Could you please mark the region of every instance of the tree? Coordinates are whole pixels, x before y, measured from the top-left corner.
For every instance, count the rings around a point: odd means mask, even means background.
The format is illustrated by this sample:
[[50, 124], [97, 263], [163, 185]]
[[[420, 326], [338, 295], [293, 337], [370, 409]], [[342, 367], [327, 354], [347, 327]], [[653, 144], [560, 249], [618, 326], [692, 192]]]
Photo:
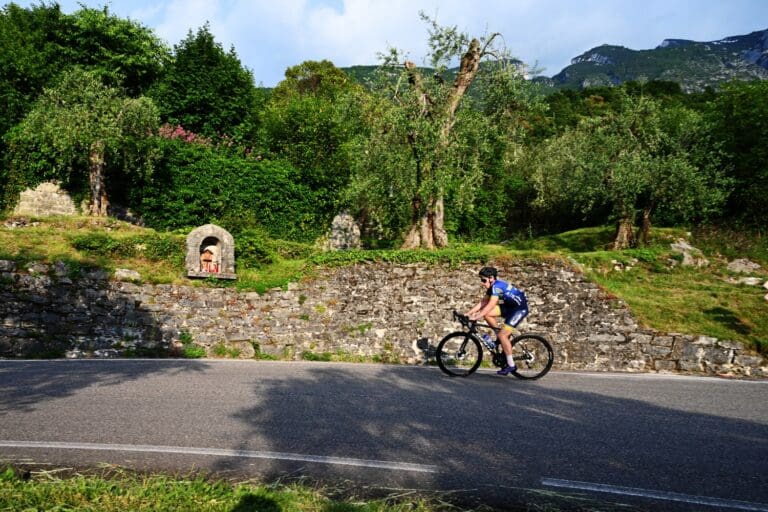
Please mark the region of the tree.
[[[476, 166], [465, 168], [461, 164], [478, 160], [460, 152], [469, 150], [457, 141], [455, 126], [466, 118], [460, 107], [470, 87], [481, 70], [481, 60], [492, 56], [505, 64], [505, 53], [493, 46], [499, 34], [473, 40], [453, 27], [442, 27], [421, 12], [421, 18], [430, 25], [429, 34], [430, 57], [433, 74], [428, 77], [412, 61], [404, 60], [399, 51], [392, 49], [383, 58], [379, 80], [374, 86], [374, 98], [369, 107], [369, 118], [372, 128], [370, 136], [359, 142], [356, 178], [353, 190], [362, 209], [380, 226], [392, 221], [403, 222], [403, 214], [407, 215], [403, 248], [430, 248], [447, 246], [448, 238], [445, 223], [445, 193], [459, 181], [475, 186], [480, 182], [481, 170]], [[445, 78], [448, 63], [460, 57], [459, 67], [453, 80]], [[499, 65], [498, 70], [507, 68]]]
[[3, 107], [0, 117], [0, 135], [21, 120], [44, 87], [66, 69], [75, 66], [97, 70], [114, 87], [124, 87], [130, 96], [139, 96], [153, 83], [169, 56], [168, 50], [150, 30], [133, 21], [121, 19], [109, 14], [106, 8], [102, 10], [83, 8], [70, 15], [63, 14], [58, 4], [39, 4], [26, 9], [12, 3], [3, 7], [0, 15], [0, 97]]
[[66, 62], [98, 72], [105, 84], [119, 88], [123, 88], [128, 96], [135, 97], [145, 94], [160, 76], [164, 67], [168, 65], [170, 58], [169, 48], [148, 28], [133, 20], [120, 18], [109, 13], [108, 6], [99, 9], [84, 7], [81, 3], [81, 8], [68, 17], [68, 29], [62, 36], [62, 43]]
[[[532, 229], [532, 224], [541, 222], [540, 215], [533, 217], [530, 203], [535, 196], [529, 168], [525, 164], [525, 157], [533, 140], [536, 128], [549, 110], [540, 85], [526, 78], [525, 74], [512, 72], [490, 72], [477, 77], [475, 94], [482, 117], [488, 125], [482, 138], [477, 139], [476, 145], [484, 145], [486, 149], [482, 166], [484, 170], [483, 182], [474, 195], [474, 201], [467, 202], [462, 211], [476, 211], [477, 224], [469, 229], [470, 233], [480, 235], [487, 233], [487, 239], [497, 241], [526, 229]], [[512, 68], [523, 64], [514, 62]]]
[[634, 227], [638, 213], [642, 212], [641, 238], [647, 241], [652, 215], [658, 207], [674, 214], [683, 221], [706, 217], [721, 206], [726, 196], [728, 182], [721, 176], [717, 154], [703, 153], [699, 145], [704, 132], [699, 115], [683, 107], [662, 109], [659, 102], [648, 98], [623, 96], [620, 110], [598, 117], [582, 119], [576, 128], [568, 129], [561, 135], [548, 140], [540, 147], [531, 160], [538, 194], [537, 205], [551, 207], [560, 203], [570, 203], [575, 210], [587, 213], [605, 202], [609, 204], [617, 220], [617, 230], [613, 248], [618, 250], [634, 246], [637, 240]]
[[350, 79], [341, 69], [337, 68], [329, 61], [307, 61], [286, 70], [285, 78], [276, 87], [261, 114], [260, 138], [271, 158], [285, 159], [304, 174], [303, 181], [314, 190], [324, 190], [329, 197], [336, 197], [346, 186], [349, 180], [350, 166], [346, 151], [348, 141], [362, 130], [359, 112], [360, 97], [364, 94], [361, 86]]
[[13, 131], [9, 139], [12, 165], [19, 175], [29, 172], [28, 179], [56, 178], [66, 183], [87, 181], [89, 189], [89, 211], [92, 215], [103, 216], [107, 215], [108, 199], [106, 177], [108, 168], [123, 164], [122, 173], [151, 174], [155, 154], [152, 148], [152, 136], [158, 125], [159, 119], [153, 102], [144, 96], [136, 99], [123, 96], [117, 89], [105, 86], [96, 72], [73, 69], [64, 73], [56, 86], [46, 89], [25, 118]]
[[[36, 99], [47, 85], [53, 83], [63, 71], [78, 66], [97, 71], [108, 84], [124, 90], [133, 97], [139, 97], [153, 82], [170, 54], [168, 50], [150, 30], [133, 21], [121, 19], [111, 15], [107, 9], [90, 9], [85, 7], [70, 15], [63, 14], [58, 4], [41, 2], [26, 9], [12, 3], [4, 6], [0, 12], [0, 114], [0, 137], [4, 137], [0, 149], [0, 160], [7, 165], [0, 166], [0, 190], [4, 199], [14, 200], [21, 176], [9, 174], [7, 163], [8, 155], [4, 135], [28, 113]], [[49, 156], [40, 154], [40, 159], [45, 160]], [[0, 200], [0, 208], [5, 207], [5, 202]]]
[[194, 34], [190, 31], [187, 37], [174, 47], [174, 57], [163, 76], [149, 94], [160, 108], [163, 121], [209, 137], [217, 137], [225, 134], [233, 135], [239, 126], [248, 121], [258, 100], [252, 73], [242, 66], [233, 47], [227, 53], [214, 38], [207, 23]]
[[709, 105], [707, 116], [712, 122], [712, 138], [722, 142], [722, 149], [725, 154], [725, 160], [731, 167], [731, 174], [735, 181], [735, 188], [728, 205], [729, 213], [736, 219], [750, 226], [765, 228], [768, 223], [768, 209], [765, 205], [765, 200], [768, 195], [768, 80], [749, 82], [734, 82], [726, 85], [713, 101]]

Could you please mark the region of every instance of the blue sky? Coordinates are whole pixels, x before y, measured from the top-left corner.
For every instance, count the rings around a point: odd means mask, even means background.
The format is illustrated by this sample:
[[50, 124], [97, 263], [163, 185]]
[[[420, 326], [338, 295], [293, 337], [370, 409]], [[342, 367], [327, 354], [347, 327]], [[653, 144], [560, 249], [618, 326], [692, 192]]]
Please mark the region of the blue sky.
[[[377, 64], [376, 54], [392, 46], [405, 51], [416, 63], [422, 63], [426, 52], [427, 26], [419, 19], [418, 12], [422, 11], [436, 18], [441, 25], [455, 26], [473, 36], [499, 31], [514, 55], [530, 65], [537, 64], [549, 77], [570, 63], [570, 59], [600, 44], [615, 44], [637, 50], [654, 48], [666, 38], [712, 41], [768, 28], [768, 0], [562, 0], [303, 0], [58, 0], [64, 12], [72, 13], [82, 4], [92, 7], [108, 6], [111, 12], [153, 28], [156, 34], [172, 46], [208, 21], [217, 41], [227, 49], [233, 45], [243, 64], [252, 70], [257, 83], [271, 88], [281, 80], [286, 68], [308, 60], [328, 59], [338, 66]], [[18, 6], [38, 4], [39, 0], [17, 1]]]

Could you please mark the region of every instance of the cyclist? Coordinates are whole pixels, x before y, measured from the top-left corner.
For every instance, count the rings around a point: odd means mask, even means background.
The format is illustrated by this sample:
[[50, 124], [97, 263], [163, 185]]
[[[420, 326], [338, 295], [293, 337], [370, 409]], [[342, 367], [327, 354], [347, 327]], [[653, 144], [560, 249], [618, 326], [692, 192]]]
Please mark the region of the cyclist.
[[516, 371], [516, 367], [512, 356], [511, 335], [516, 331], [516, 327], [528, 314], [527, 298], [524, 293], [510, 284], [497, 278], [498, 272], [495, 267], [483, 267], [479, 272], [483, 287], [487, 290], [480, 302], [467, 312], [467, 316], [472, 320], [478, 320], [482, 318], [495, 329], [498, 325], [496, 317], [504, 316], [504, 325], [498, 333], [498, 339], [506, 356], [507, 366], [496, 372], [500, 375], [507, 375]]

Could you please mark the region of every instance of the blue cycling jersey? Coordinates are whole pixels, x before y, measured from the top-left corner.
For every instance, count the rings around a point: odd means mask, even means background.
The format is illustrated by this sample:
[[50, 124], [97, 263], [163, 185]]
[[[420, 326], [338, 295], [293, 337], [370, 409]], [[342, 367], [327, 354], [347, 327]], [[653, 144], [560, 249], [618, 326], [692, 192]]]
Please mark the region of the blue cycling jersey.
[[512, 285], [502, 280], [496, 279], [491, 287], [487, 291], [487, 296], [494, 296], [498, 298], [500, 302], [509, 305], [514, 305], [516, 309], [527, 308], [527, 299], [524, 293]]
[[504, 318], [506, 324], [514, 328], [528, 315], [528, 310], [527, 299], [524, 293], [510, 284], [504, 281], [496, 279], [487, 292], [488, 297], [494, 296], [499, 299], [499, 311]]

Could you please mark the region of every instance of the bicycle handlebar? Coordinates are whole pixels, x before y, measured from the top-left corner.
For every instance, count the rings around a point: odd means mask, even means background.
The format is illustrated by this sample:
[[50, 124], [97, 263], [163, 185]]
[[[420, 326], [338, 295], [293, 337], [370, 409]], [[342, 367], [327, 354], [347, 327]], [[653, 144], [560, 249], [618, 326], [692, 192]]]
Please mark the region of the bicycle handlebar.
[[461, 325], [467, 329], [471, 332], [476, 333], [477, 331], [477, 327], [483, 327], [491, 329], [497, 332], [499, 331], [499, 327], [494, 327], [488, 324], [484, 323], [479, 323], [478, 320], [471, 320], [468, 315], [466, 315], [454, 310], [453, 313], [453, 319], [461, 323]]
[[473, 329], [477, 322], [476, 320], [470, 320], [468, 316], [454, 310], [453, 313], [453, 319], [461, 323], [465, 327], [471, 330]]

